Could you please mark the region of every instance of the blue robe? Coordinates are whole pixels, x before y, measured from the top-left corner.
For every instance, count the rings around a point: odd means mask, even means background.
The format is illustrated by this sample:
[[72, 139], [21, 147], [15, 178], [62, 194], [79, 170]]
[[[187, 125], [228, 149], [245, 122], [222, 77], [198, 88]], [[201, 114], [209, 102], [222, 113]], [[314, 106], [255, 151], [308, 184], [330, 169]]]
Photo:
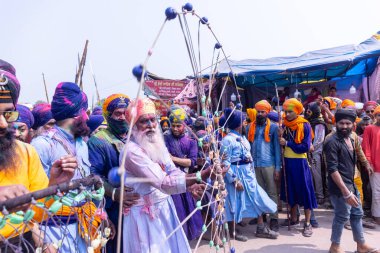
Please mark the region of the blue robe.
[[[284, 137], [287, 141], [287, 146], [285, 147], [284, 158], [286, 173], [282, 173], [281, 194], [281, 200], [285, 201], [292, 207], [296, 205], [302, 206], [306, 209], [312, 209], [317, 208], [317, 204], [315, 195], [311, 170], [307, 160], [307, 153], [310, 149], [311, 141], [311, 127], [309, 123], [304, 123], [304, 138], [300, 144], [295, 143], [293, 136], [296, 136], [296, 132], [288, 131], [284, 131]], [[284, 174], [286, 174], [286, 178], [288, 198], [286, 200], [285, 187], [285, 179]]]
[[[273, 213], [277, 211], [277, 205], [272, 201], [264, 190], [257, 184], [250, 151], [250, 145], [247, 139], [235, 131], [232, 131], [222, 140], [221, 155], [225, 154], [225, 159], [223, 160], [223, 164], [230, 167], [225, 176], [226, 189], [228, 193], [225, 204], [226, 216], [226, 221], [232, 221], [239, 222], [244, 218], [254, 218], [266, 213]], [[237, 191], [235, 188], [235, 180], [238, 180], [244, 185], [244, 191]]]

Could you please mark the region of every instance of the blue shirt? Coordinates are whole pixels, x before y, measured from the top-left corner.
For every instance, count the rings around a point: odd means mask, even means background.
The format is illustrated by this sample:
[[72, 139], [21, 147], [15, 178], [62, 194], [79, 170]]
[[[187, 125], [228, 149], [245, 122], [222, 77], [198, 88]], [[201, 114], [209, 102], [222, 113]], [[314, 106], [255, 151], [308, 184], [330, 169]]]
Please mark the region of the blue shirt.
[[78, 169], [75, 170], [75, 174], [72, 180], [79, 179], [90, 175], [90, 165], [88, 153], [88, 148], [86, 144], [81, 137], [75, 139], [72, 135], [56, 125], [54, 128], [47, 132], [33, 139], [31, 143], [34, 146], [38, 153], [42, 164], [47, 175], [50, 177], [50, 170], [54, 162], [58, 160], [62, 157], [68, 155], [72, 155], [76, 157], [78, 165]]
[[251, 145], [251, 152], [254, 163], [256, 167], [275, 167], [276, 171], [280, 171], [281, 167], [281, 151], [279, 141], [278, 132], [278, 128], [277, 124], [271, 122], [270, 125], [269, 138], [270, 136], [270, 142], [266, 142], [264, 135], [265, 128], [267, 123], [263, 125], [256, 125], [256, 129], [254, 142]]

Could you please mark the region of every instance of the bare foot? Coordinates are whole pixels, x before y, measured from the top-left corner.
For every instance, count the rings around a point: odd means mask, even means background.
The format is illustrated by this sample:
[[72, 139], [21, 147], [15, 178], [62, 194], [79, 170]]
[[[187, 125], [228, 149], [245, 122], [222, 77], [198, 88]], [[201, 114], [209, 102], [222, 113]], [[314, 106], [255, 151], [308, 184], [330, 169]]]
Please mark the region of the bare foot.
[[371, 247], [365, 243], [363, 244], [358, 244], [357, 247], [357, 252], [360, 253], [380, 253], [380, 250], [379, 250], [375, 248]]
[[340, 245], [336, 244], [333, 244], [330, 246], [329, 253], [343, 253], [345, 252], [341, 249]]

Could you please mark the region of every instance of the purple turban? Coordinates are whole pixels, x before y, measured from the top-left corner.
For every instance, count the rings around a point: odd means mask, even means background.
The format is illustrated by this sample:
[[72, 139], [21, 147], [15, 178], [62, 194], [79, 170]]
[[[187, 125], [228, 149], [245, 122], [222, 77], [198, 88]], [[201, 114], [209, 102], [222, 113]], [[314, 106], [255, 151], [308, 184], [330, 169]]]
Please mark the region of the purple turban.
[[279, 116], [277, 112], [272, 111], [268, 113], [268, 118], [272, 121], [278, 123], [279, 121]]
[[93, 110], [91, 115], [102, 115], [102, 107], [98, 106], [96, 106]]
[[87, 125], [90, 129], [91, 133], [96, 130], [99, 126], [101, 126], [104, 121], [104, 117], [101, 115], [90, 115], [89, 118], [88, 122], [87, 120]]
[[77, 84], [69, 82], [63, 82], [59, 83], [55, 91], [52, 102], [51, 107], [52, 114], [54, 119], [58, 121], [64, 120], [69, 118], [73, 118], [80, 115], [83, 110], [86, 111], [88, 107], [88, 102], [87, 97], [85, 93], [81, 91]]
[[16, 105], [18, 101], [20, 90], [20, 84], [15, 75], [15, 68], [10, 64], [2, 60], [0, 60], [0, 103], [13, 103], [16, 107]]
[[42, 103], [37, 105], [33, 108], [32, 113], [34, 117], [34, 125], [31, 127], [35, 130], [36, 130], [40, 127], [43, 126], [49, 122], [53, 118], [51, 110], [51, 105], [47, 103]]
[[29, 108], [23, 105], [16, 105], [16, 109], [19, 113], [19, 116], [17, 122], [25, 123], [29, 129], [33, 126], [34, 122], [34, 118], [32, 113]]

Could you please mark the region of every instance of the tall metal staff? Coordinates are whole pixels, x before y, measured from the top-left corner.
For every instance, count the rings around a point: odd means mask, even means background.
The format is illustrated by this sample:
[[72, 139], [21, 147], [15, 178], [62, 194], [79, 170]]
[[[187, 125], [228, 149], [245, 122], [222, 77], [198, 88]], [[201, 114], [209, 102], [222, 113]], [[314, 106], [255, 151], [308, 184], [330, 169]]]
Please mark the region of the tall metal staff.
[[[288, 200], [288, 190], [287, 183], [286, 170], [284, 158], [284, 149], [282, 149], [282, 155], [281, 153], [282, 163], [282, 171], [284, 178], [285, 193], [286, 203], [287, 218], [288, 222], [288, 230], [290, 230], [290, 216]], [[277, 84], [275, 83], [274, 82], [276, 95], [277, 101], [277, 109], [279, 120], [279, 138], [281, 138], [283, 132], [282, 125], [282, 120], [280, 106], [278, 90]]]

